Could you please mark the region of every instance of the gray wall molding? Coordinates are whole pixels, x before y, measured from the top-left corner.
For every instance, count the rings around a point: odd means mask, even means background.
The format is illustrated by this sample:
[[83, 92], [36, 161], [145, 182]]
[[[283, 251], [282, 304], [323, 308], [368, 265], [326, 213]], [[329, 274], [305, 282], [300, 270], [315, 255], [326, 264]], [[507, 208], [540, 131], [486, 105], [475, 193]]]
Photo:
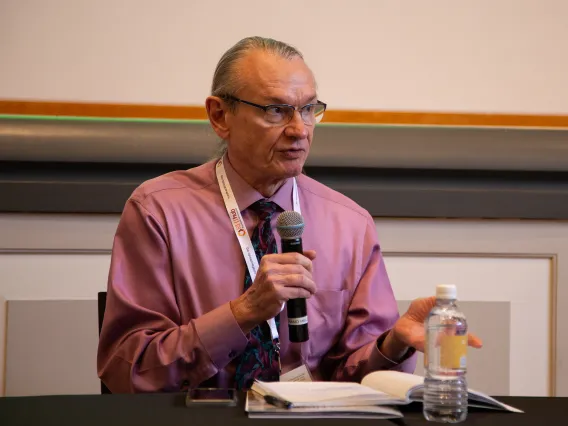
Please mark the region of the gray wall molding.
[[[339, 125], [323, 124], [318, 127], [306, 169], [308, 175], [353, 199], [376, 217], [568, 219], [568, 129], [482, 128], [419, 126]], [[216, 138], [207, 121], [80, 119], [0, 116], [0, 212], [75, 213], [120, 213], [129, 195], [143, 181], [172, 170], [187, 169], [210, 159], [216, 147]]]
[[[450, 171], [430, 170], [306, 167], [308, 175], [351, 198], [369, 211], [375, 217], [521, 218], [528, 219], [568, 219], [568, 173], [550, 172], [524, 172]], [[0, 162], [0, 212], [24, 213], [121, 213], [127, 199], [135, 188], [143, 181], [172, 170], [188, 168], [192, 165], [162, 164], [137, 165], [125, 163], [96, 163]]]
[[[316, 129], [308, 165], [315, 167], [352, 167], [383, 168], [562, 171], [568, 170], [568, 129], [429, 126], [402, 126], [321, 124]], [[7, 161], [44, 161], [144, 163], [175, 163], [200, 164], [212, 156], [218, 140], [208, 121], [60, 118], [0, 116], [0, 159]]]

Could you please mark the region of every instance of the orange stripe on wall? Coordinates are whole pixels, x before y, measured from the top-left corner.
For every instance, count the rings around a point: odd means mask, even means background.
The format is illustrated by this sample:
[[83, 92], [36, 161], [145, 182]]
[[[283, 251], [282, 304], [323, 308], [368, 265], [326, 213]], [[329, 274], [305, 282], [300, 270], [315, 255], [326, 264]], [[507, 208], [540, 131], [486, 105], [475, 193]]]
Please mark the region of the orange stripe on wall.
[[328, 122], [357, 123], [391, 124], [410, 125], [435, 125], [458, 126], [483, 126], [516, 127], [559, 128], [568, 128], [568, 116], [558, 115], [535, 115], [501, 114], [461, 113], [408, 112], [370, 111], [327, 111], [323, 121]]
[[[568, 128], [568, 115], [537, 115], [462, 113], [420, 112], [368, 111], [346, 110], [327, 110], [323, 122], [330, 123], [387, 124], [416, 125], [482, 126], [527, 127], [550, 128]], [[204, 107], [198, 106], [153, 105], [133, 104], [87, 103], [0, 100], [0, 114], [68, 116], [126, 118], [172, 119], [208, 119]]]
[[207, 119], [207, 115], [204, 107], [190, 106], [156, 105], [128, 104], [90, 103], [50, 102], [20, 101], [0, 100], [0, 114], [33, 115], [69, 116], [90, 117], [133, 118], [174, 119]]

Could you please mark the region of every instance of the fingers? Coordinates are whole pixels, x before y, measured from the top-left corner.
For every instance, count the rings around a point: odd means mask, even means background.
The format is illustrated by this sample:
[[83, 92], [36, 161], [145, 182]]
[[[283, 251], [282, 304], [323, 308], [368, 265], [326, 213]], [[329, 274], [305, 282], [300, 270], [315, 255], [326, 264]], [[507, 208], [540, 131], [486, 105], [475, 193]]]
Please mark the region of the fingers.
[[474, 334], [470, 333], [469, 335], [468, 333], [468, 345], [473, 347], [476, 348], [481, 348], [483, 345], [482, 340]]
[[431, 296], [423, 298], [425, 304], [426, 304], [433, 307], [436, 303], [436, 296]]
[[411, 303], [411, 305], [414, 310], [421, 311], [426, 311], [430, 312], [431, 309], [435, 306], [436, 302], [436, 296], [430, 296], [428, 297], [424, 297], [416, 299]]
[[309, 291], [301, 287], [284, 287], [281, 293], [285, 300], [295, 299], [300, 298], [304, 298], [306, 299], [311, 297], [313, 295]]
[[293, 299], [308, 299], [317, 291], [312, 275], [312, 261], [316, 255], [315, 251], [309, 250], [302, 254], [298, 253], [266, 254], [261, 258], [260, 265], [253, 284], [245, 293], [247, 302], [252, 308], [250, 310], [257, 313], [255, 317], [262, 320], [273, 317], [280, 311], [284, 302]]
[[286, 275], [281, 277], [279, 281], [280, 284], [285, 287], [295, 287], [303, 289], [307, 291], [310, 296], [316, 292], [316, 286], [313, 280], [309, 277], [303, 274], [293, 274], [291, 275]]
[[312, 261], [316, 258], [316, 254], [315, 250], [306, 250], [308, 251], [304, 251], [304, 256], [305, 256]]
[[430, 312], [434, 306], [436, 302], [436, 296], [430, 297], [419, 298], [412, 301], [405, 315], [410, 318], [417, 322], [422, 323], [427, 317]]
[[301, 254], [295, 253], [265, 255], [262, 259], [256, 281], [261, 288], [273, 289], [283, 298], [287, 300], [291, 298], [308, 298], [316, 292], [316, 286], [311, 273], [311, 260]]
[[[298, 253], [284, 253], [280, 254], [271, 254], [263, 256], [260, 263], [274, 263], [282, 265], [289, 264], [296, 264], [302, 266], [309, 271], [312, 272], [312, 263], [310, 259], [302, 254]], [[315, 251], [309, 251], [313, 253], [315, 258]]]
[[311, 272], [307, 270], [307, 269], [300, 265], [294, 264], [273, 264], [269, 266], [271, 267], [265, 269], [267, 276], [286, 275], [291, 275], [306, 274], [311, 278]]

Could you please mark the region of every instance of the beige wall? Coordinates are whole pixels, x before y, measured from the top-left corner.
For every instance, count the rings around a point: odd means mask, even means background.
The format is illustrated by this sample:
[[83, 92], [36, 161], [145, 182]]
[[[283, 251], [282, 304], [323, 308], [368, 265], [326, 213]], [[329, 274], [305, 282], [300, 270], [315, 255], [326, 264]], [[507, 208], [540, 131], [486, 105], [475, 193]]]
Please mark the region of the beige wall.
[[333, 108], [358, 109], [464, 111], [473, 112], [568, 113], [568, 49], [563, 48], [568, 37], [568, 3], [564, 0], [419, 0], [397, 1], [375, 0], [325, 0], [273, 2], [269, 6], [262, 0], [229, 1], [145, 0], [3, 0], [0, 4], [0, 98], [178, 104], [203, 104], [215, 64], [222, 52], [240, 38], [250, 35], [270, 36], [290, 42], [301, 48], [318, 77], [321, 97]]

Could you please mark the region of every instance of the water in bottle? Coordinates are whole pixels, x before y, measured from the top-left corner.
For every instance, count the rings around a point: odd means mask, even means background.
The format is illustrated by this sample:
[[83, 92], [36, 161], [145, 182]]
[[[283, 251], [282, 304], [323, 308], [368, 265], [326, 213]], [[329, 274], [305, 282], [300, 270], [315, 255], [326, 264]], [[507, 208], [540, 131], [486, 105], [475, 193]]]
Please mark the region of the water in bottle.
[[468, 397], [466, 375], [466, 361], [468, 330], [466, 319], [464, 313], [460, 312], [456, 304], [457, 292], [455, 285], [439, 285], [436, 289], [436, 304], [425, 321], [426, 336], [424, 357], [425, 373], [423, 404], [424, 417], [430, 421], [449, 423], [457, 423], [465, 420], [467, 416]]

